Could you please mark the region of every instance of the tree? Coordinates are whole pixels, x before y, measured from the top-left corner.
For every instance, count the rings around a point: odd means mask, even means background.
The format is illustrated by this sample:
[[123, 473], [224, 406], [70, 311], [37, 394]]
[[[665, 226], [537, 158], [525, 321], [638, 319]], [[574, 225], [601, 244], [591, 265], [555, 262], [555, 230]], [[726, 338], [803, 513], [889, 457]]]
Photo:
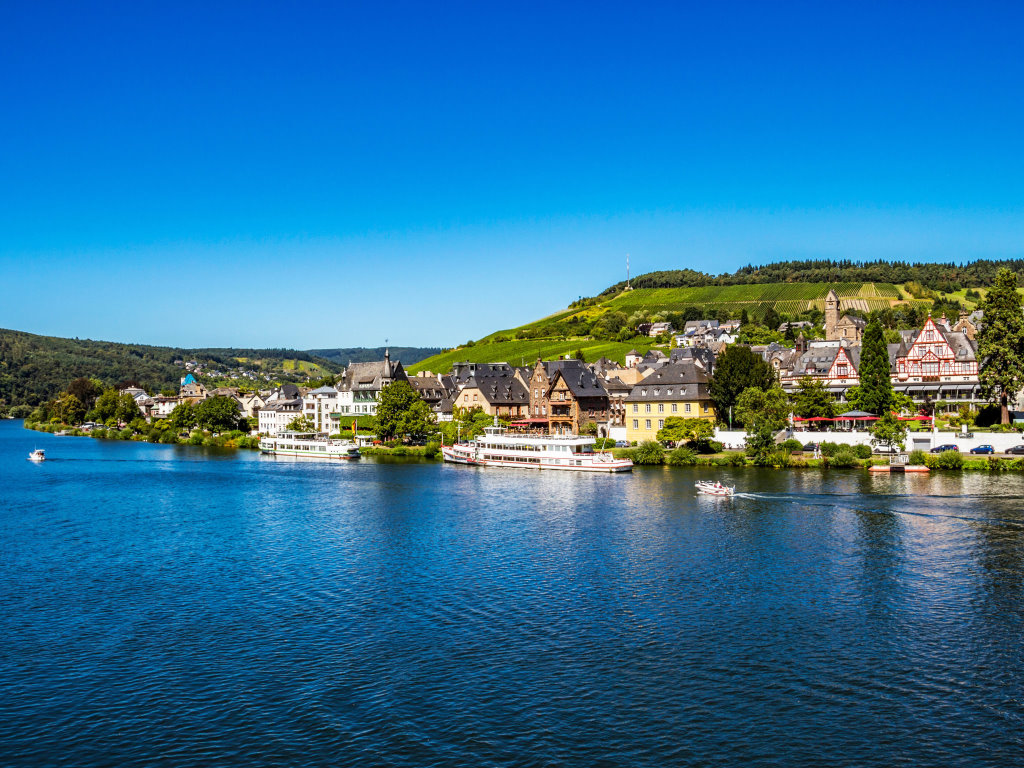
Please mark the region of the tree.
[[872, 443], [889, 447], [898, 447], [901, 451], [904, 447], [907, 433], [907, 427], [905, 422], [899, 420], [892, 411], [888, 410], [871, 426]]
[[747, 444], [753, 451], [755, 464], [764, 465], [769, 464], [771, 455], [775, 453], [775, 434], [787, 425], [789, 414], [789, 403], [785, 392], [776, 384], [765, 390], [754, 387], [748, 388], [742, 392], [736, 403], [737, 414], [747, 429]]
[[82, 402], [74, 394], [66, 393], [53, 403], [50, 410], [51, 415], [59, 419], [61, 423], [72, 425], [76, 425], [81, 424], [84, 419], [86, 413], [86, 409]]
[[742, 345], [731, 345], [719, 356], [710, 385], [710, 394], [714, 402], [718, 419], [724, 423], [728, 420], [729, 408], [735, 405], [740, 394], [751, 386], [766, 391], [776, 384], [775, 374], [771, 366], [759, 355]]
[[94, 415], [96, 420], [105, 422], [116, 417], [120, 397], [116, 389], [108, 388], [97, 398], [94, 407]]
[[102, 389], [95, 380], [83, 377], [72, 380], [67, 389], [67, 393], [76, 397], [84, 407], [88, 410], [93, 407], [98, 396], [102, 393]]
[[135, 400], [130, 394], [125, 393], [118, 396], [115, 414], [115, 418], [120, 422], [128, 423], [142, 415]]
[[420, 439], [436, 432], [433, 415], [427, 405], [406, 381], [396, 381], [384, 387], [381, 391], [377, 409], [377, 436], [383, 439], [390, 439], [396, 437], [407, 437], [413, 439]]
[[993, 400], [997, 400], [1001, 410], [1001, 424], [1009, 424], [1009, 402], [1024, 386], [1024, 314], [1022, 310], [1021, 296], [1017, 293], [1017, 275], [1008, 269], [999, 269], [994, 284], [981, 304], [984, 314], [984, 324], [979, 334], [979, 355], [982, 361], [979, 376], [984, 396]]
[[235, 399], [227, 396], [219, 395], [201, 401], [194, 406], [196, 425], [203, 429], [215, 432], [229, 431], [237, 427], [240, 415], [238, 404]]
[[168, 417], [168, 421], [172, 427], [179, 431], [183, 431], [195, 426], [196, 422], [195, 410], [193, 404], [189, 401], [183, 401], [174, 408]]
[[663, 442], [684, 443], [689, 442], [701, 444], [705, 444], [714, 437], [714, 427], [712, 421], [708, 419], [670, 417], [665, 420], [663, 428], [659, 430], [656, 436], [659, 441]]
[[867, 324], [862, 342], [860, 364], [858, 372], [860, 382], [856, 394], [856, 407], [872, 414], [881, 415], [892, 410], [895, 404], [894, 393], [890, 376], [890, 363], [883, 330], [876, 318]]
[[826, 389], [823, 381], [815, 379], [809, 376], [804, 376], [800, 380], [796, 391], [793, 396], [793, 412], [798, 416], [805, 418], [821, 417], [830, 418], [836, 416], [836, 409], [835, 402], [831, 394]]
[[293, 432], [306, 433], [315, 432], [316, 426], [312, 418], [305, 416], [298, 416], [294, 418], [287, 424], [286, 429]]

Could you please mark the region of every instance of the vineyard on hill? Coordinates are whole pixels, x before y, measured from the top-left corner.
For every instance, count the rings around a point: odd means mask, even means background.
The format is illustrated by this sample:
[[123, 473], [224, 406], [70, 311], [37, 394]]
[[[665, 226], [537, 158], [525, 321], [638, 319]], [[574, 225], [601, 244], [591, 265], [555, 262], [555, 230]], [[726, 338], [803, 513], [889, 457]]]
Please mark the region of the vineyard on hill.
[[753, 320], [763, 318], [770, 310], [785, 318], [794, 319], [823, 311], [825, 298], [830, 289], [835, 289], [845, 310], [871, 311], [888, 308], [898, 303], [918, 301], [893, 284], [865, 282], [840, 283], [787, 283], [657, 288], [642, 288], [586, 300], [582, 304], [515, 328], [495, 332], [474, 343], [434, 355], [408, 367], [412, 371], [446, 372], [454, 362], [505, 362], [515, 365], [581, 351], [588, 362], [603, 356], [622, 362], [626, 353], [634, 347], [643, 352], [655, 345], [653, 339], [622, 338], [613, 331], [610, 338], [606, 324], [614, 317], [620, 325], [629, 325], [640, 317], [658, 317], [686, 312], [712, 318], [723, 311], [736, 318], [744, 312]]

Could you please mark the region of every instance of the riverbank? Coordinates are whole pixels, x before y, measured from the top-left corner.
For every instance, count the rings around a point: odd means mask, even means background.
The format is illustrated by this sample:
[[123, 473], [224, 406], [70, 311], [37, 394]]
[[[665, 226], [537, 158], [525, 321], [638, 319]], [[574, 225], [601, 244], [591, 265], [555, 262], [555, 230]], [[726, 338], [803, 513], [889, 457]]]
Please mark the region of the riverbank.
[[122, 429], [113, 427], [84, 430], [77, 427], [61, 424], [48, 424], [25, 422], [24, 428], [35, 431], [66, 436], [87, 437], [97, 439], [142, 442], [169, 445], [185, 445], [259, 450], [259, 439], [238, 430], [220, 434], [196, 429], [185, 435], [177, 433], [169, 429], [160, 429], [155, 423], [150, 429], [145, 431], [129, 426]]
[[[656, 444], [645, 444], [634, 448], [619, 448], [608, 451], [617, 458], [629, 458], [638, 466], [750, 467], [784, 469], [867, 469], [873, 466], [889, 465], [888, 457], [862, 453], [866, 446], [824, 445], [826, 455], [817, 458], [799, 451], [778, 450], [766, 463], [757, 463], [753, 457], [738, 451], [725, 451], [703, 455], [687, 447], [667, 450]], [[131, 428], [97, 428], [87, 431], [67, 425], [30, 423], [26, 421], [24, 428], [40, 432], [112, 440], [255, 450], [259, 450], [259, 438], [237, 431], [220, 434], [194, 430], [186, 436], [166, 430], [152, 429], [147, 433]], [[910, 464], [928, 467], [932, 470], [980, 472], [1024, 472], [1024, 457], [1015, 459], [995, 456], [973, 457], [952, 451], [934, 454], [917, 450], [910, 453]], [[363, 456], [394, 457], [412, 457], [441, 461], [440, 443], [433, 442], [424, 446], [382, 445], [363, 446], [359, 449]]]

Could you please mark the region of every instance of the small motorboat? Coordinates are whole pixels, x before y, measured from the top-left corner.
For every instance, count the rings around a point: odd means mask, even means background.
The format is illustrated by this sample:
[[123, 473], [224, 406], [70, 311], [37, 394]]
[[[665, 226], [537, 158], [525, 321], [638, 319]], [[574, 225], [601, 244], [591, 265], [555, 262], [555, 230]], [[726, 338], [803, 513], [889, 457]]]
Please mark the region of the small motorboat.
[[45, 460], [45, 453], [43, 449], [37, 449], [29, 453], [28, 460], [35, 462], [41, 462]]
[[701, 481], [697, 481], [695, 485], [697, 489], [698, 493], [709, 495], [722, 496], [731, 496], [735, 494], [735, 487], [725, 486], [719, 482]]

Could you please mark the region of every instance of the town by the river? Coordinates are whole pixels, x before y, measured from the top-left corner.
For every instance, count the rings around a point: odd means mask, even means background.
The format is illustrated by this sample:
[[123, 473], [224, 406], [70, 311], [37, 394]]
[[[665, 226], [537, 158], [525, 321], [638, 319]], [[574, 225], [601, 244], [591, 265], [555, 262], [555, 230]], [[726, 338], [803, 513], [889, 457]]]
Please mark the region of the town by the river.
[[[212, 448], [54, 437], [6, 420], [0, 426], [0, 760], [3, 766], [560, 765], [1006, 766], [1021, 763], [1024, 747], [1024, 480], [1019, 474], [878, 475], [861, 470], [791, 471], [719, 467], [636, 467], [631, 474], [531, 473], [403, 459], [370, 459], [334, 464]], [[697, 479], [718, 479], [738, 487], [733, 499], [696, 496]], [[33, 448], [46, 449], [45, 463], [25, 461]]]

